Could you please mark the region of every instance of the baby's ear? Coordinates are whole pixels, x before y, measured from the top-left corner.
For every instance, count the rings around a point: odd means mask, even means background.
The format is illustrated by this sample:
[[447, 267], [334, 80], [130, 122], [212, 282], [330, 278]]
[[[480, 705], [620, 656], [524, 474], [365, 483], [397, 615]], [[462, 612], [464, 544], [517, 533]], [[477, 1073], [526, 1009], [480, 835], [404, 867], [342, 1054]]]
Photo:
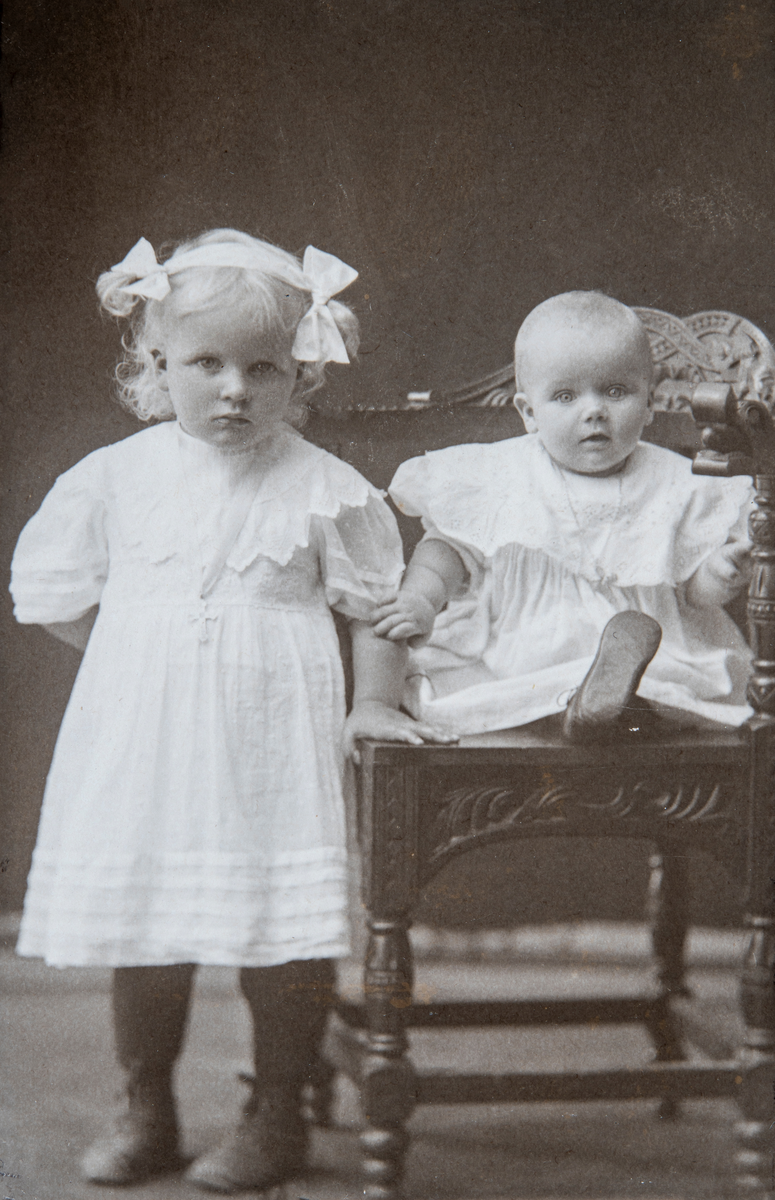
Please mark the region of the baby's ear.
[[537, 427], [532, 406], [527, 395], [521, 392], [517, 392], [512, 400], [515, 407], [519, 412], [522, 418], [525, 428], [528, 433], [536, 432]]
[[157, 385], [163, 390], [168, 390], [167, 375], [167, 366], [166, 359], [160, 350], [155, 349], [150, 352], [152, 354]]
[[651, 424], [654, 418], [654, 399], [655, 393], [653, 385], [648, 393], [648, 408], [644, 423], [644, 427]]

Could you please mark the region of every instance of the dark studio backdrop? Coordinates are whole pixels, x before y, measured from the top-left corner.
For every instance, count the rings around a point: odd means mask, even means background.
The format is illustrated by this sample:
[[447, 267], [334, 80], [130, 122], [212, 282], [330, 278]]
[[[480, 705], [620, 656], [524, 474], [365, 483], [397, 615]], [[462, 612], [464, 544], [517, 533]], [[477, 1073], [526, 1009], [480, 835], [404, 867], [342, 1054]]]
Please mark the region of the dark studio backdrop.
[[[320, 404], [337, 417], [309, 427], [383, 487], [400, 458], [412, 454], [393, 418], [345, 416], [355, 406], [393, 406], [408, 390], [461, 384], [506, 364], [520, 319], [541, 299], [569, 288], [599, 288], [631, 304], [660, 307], [681, 315], [715, 307], [739, 312], [775, 337], [775, 223], [772, 216], [773, 6], [764, 0], [581, 1], [497, 0], [14, 0], [5, 9], [5, 245], [8, 326], [3, 561], [8, 563], [17, 534], [58, 475], [87, 453], [138, 428], [110, 397], [118, 340], [115, 326], [99, 317], [92, 284], [143, 235], [157, 247], [214, 226], [235, 226], [299, 251], [310, 242], [356, 265], [361, 277], [346, 296], [361, 317], [364, 343], [357, 366], [334, 369]], [[461, 924], [475, 918], [498, 924], [573, 918], [639, 919], [648, 853], [642, 847], [535, 842], [474, 855], [438, 879], [423, 918]], [[2, 614], [5, 675], [2, 885], [5, 908], [20, 908], [47, 767], [79, 657], [35, 628], [14, 626], [8, 598]], [[694, 862], [694, 920], [708, 924], [734, 921], [738, 897], [730, 880], [705, 858]], [[476, 414], [446, 418], [435, 443], [474, 440], [499, 436]], [[477, 900], [477, 880], [496, 869], [503, 883], [496, 898]]]

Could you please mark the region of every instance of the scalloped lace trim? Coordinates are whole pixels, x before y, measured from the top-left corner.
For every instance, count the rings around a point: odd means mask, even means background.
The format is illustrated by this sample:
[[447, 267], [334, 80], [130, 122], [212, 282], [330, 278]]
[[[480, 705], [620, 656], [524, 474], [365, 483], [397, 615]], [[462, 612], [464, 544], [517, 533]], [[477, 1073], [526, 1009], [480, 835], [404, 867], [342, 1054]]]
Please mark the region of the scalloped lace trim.
[[595, 555], [595, 506], [583, 505], [588, 524], [579, 522], [580, 506], [570, 499], [563, 476], [534, 435], [495, 444], [453, 447], [404, 463], [389, 490], [399, 507], [409, 515], [420, 515], [446, 537], [472, 547], [487, 559], [509, 544], [540, 551], [593, 583], [606, 582], [620, 586], [676, 584], [688, 579], [708, 553], [724, 542], [752, 491], [746, 479], [718, 480], [691, 476], [688, 460], [661, 448], [641, 443], [634, 452], [621, 479], [621, 503], [617, 502], [617, 476], [594, 482], [580, 476], [587, 488], [601, 482], [598, 520], [616, 523], [601, 552]]

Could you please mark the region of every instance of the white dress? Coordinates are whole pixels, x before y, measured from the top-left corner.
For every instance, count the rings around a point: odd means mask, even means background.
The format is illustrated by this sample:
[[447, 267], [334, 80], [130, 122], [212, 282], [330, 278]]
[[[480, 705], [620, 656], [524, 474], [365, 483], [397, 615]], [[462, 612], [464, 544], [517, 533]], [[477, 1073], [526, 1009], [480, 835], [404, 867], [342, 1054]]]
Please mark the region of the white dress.
[[744, 699], [751, 654], [739, 629], [723, 609], [694, 609], [685, 602], [682, 586], [711, 552], [732, 537], [743, 537], [752, 491], [747, 478], [720, 479], [692, 476], [690, 460], [660, 447], [639, 443], [621, 473], [600, 479], [564, 471], [554, 463], [535, 434], [487, 445], [461, 445], [413, 459], [400, 466], [389, 492], [405, 514], [422, 517], [427, 536], [446, 541], [459, 552], [469, 573], [468, 583], [437, 618], [429, 644], [414, 653], [405, 704], [414, 715], [462, 735], [518, 726], [563, 710], [592, 663], [602, 630], [614, 613], [632, 608], [654, 617], [663, 629], [662, 644], [640, 683], [639, 694], [646, 699], [733, 726], [752, 714]]
[[168, 422], [92, 453], [60, 478], [18, 540], [11, 584], [19, 621], [44, 624], [74, 620], [99, 603], [99, 611], [61, 728], [47, 783], [18, 950], [56, 965], [159, 965], [179, 962], [255, 966], [347, 952], [345, 824], [340, 741], [344, 717], [343, 674], [331, 608], [362, 619], [400, 583], [403, 552], [395, 522], [379, 493], [352, 468], [285, 428], [255, 451], [230, 453], [196, 440]]

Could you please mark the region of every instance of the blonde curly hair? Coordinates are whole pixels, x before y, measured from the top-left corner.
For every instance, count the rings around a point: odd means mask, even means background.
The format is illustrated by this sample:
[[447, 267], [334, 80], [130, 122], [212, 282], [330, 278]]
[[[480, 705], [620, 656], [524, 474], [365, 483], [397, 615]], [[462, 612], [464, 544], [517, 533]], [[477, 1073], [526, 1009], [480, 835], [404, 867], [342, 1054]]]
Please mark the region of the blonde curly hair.
[[[291, 335], [313, 302], [297, 256], [235, 229], [215, 229], [178, 245], [167, 261], [202, 246], [219, 243], [238, 243], [258, 251], [266, 263], [265, 269], [193, 266], [168, 276], [170, 294], [162, 300], [146, 299], [121, 290], [135, 278], [114, 269], [100, 275], [96, 287], [103, 311], [129, 324], [122, 338], [124, 354], [115, 371], [120, 402], [141, 420], [166, 420], [175, 416], [168, 393], [159, 386], [156, 362], [166, 304], [174, 296], [177, 313], [182, 314], [215, 308], [226, 300], [244, 304], [255, 318], [257, 330]], [[295, 394], [299, 402], [292, 419], [301, 420], [307, 396], [324, 383], [325, 362], [303, 362], [299, 364], [299, 383]], [[333, 299], [327, 303], [350, 356], [356, 355], [359, 343], [359, 320], [347, 306]]]

